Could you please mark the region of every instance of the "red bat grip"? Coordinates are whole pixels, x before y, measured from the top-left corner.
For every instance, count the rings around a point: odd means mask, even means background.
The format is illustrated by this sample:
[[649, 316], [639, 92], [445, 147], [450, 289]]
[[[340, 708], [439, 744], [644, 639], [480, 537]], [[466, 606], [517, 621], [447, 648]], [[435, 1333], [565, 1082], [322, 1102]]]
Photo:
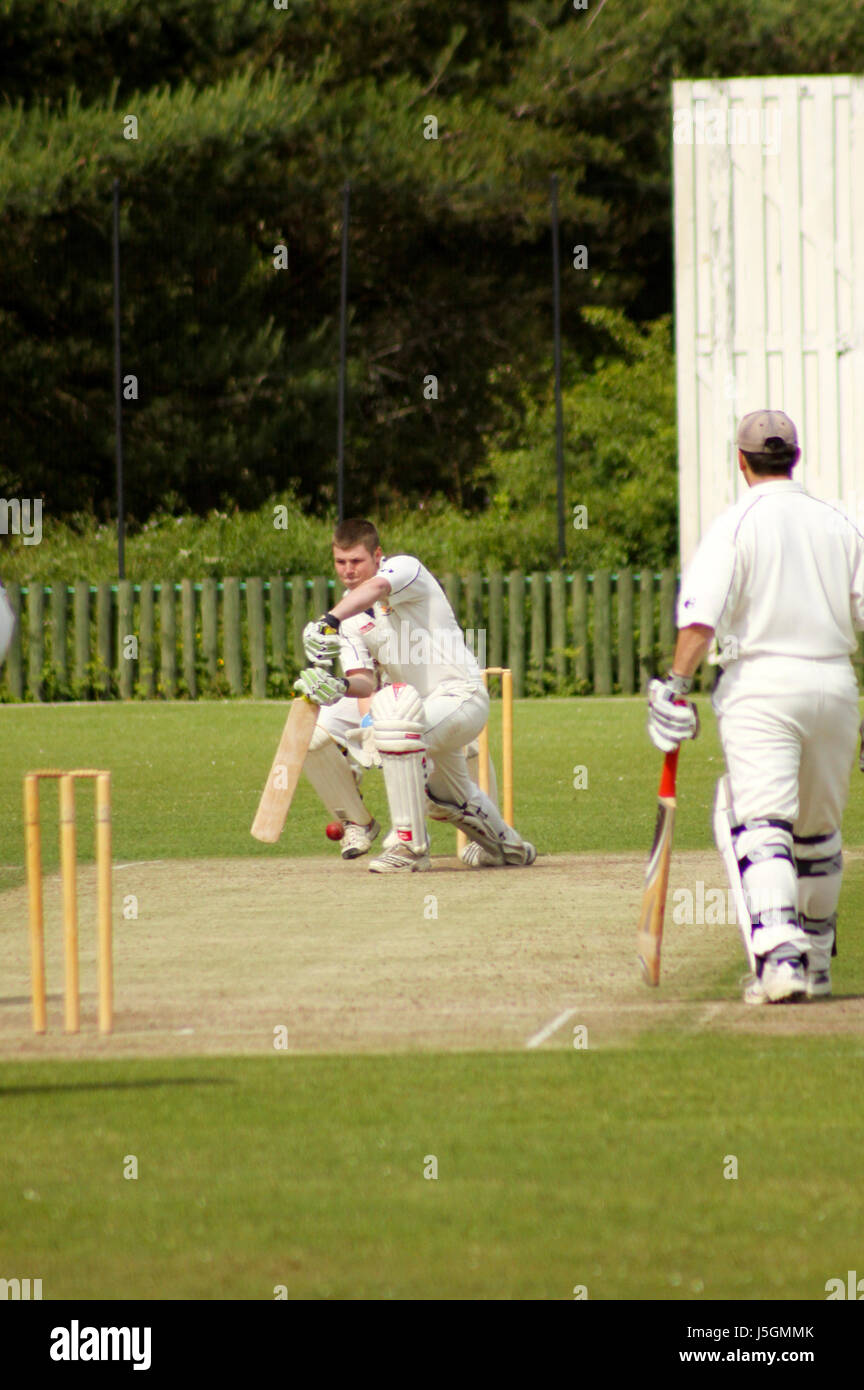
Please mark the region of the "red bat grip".
[[659, 789], [659, 798], [674, 798], [676, 794], [676, 777], [678, 758], [680, 750], [680, 746], [665, 754]]
[[[680, 743], [675, 749], [665, 755], [658, 796], [662, 798], [675, 798], [676, 792], [676, 781], [677, 765], [680, 748]], [[683, 705], [687, 703], [686, 699], [678, 698], [673, 702], [678, 705]]]

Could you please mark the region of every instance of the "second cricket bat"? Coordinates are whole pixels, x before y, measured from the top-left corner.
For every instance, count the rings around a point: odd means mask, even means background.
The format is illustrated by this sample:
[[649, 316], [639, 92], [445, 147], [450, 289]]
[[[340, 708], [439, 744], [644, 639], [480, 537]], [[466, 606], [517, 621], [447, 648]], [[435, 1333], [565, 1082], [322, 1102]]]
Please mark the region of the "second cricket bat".
[[319, 706], [304, 697], [296, 697], [293, 702], [257, 811], [251, 830], [252, 836], [265, 843], [276, 843], [281, 835], [318, 719]]
[[653, 844], [647, 865], [638, 934], [638, 954], [646, 983], [652, 986], [659, 985], [661, 951], [676, 806], [676, 777], [679, 748], [665, 755], [659, 790], [659, 803]]

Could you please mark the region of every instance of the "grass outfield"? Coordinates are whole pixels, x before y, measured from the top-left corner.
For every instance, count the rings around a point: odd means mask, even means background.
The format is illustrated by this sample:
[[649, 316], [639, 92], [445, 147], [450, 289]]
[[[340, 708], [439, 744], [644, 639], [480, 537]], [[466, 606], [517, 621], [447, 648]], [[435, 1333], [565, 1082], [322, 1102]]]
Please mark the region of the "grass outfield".
[[[746, 1033], [677, 1022], [601, 1047], [437, 1054], [157, 1058], [130, 1061], [107, 1055], [99, 1061], [3, 1061], [0, 1067], [0, 1277], [42, 1278], [44, 1298], [273, 1298], [281, 1285], [289, 1298], [572, 1298], [578, 1285], [594, 1300], [824, 1299], [826, 1282], [860, 1266], [864, 1220], [859, 1173], [862, 1034], [853, 1009], [864, 990], [864, 864], [853, 856], [841, 904], [840, 1000], [789, 1010], [786, 1036], [767, 1031], [780, 1011], [746, 1010]], [[36, 765], [106, 765], [114, 771], [115, 860], [322, 854], [324, 818], [305, 787], [278, 850], [256, 845], [247, 831], [285, 712], [275, 705], [0, 706], [6, 773], [0, 785], [0, 891], [22, 878], [20, 774]], [[651, 836], [659, 759], [647, 743], [641, 700], [521, 702], [517, 707], [516, 821], [545, 854], [644, 851]], [[678, 848], [710, 848], [709, 806], [720, 757], [711, 712], [704, 710], [703, 737], [680, 758]], [[864, 845], [864, 781], [856, 772], [845, 828], [847, 844]], [[714, 1000], [734, 998], [736, 973], [718, 955]], [[368, 782], [371, 808], [384, 810], [379, 776]], [[453, 831], [435, 828], [438, 852], [452, 853]], [[91, 854], [92, 837], [81, 812], [80, 852]], [[51, 824], [45, 834], [47, 866], [57, 863]], [[575, 766], [587, 767], [588, 789], [573, 789]], [[435, 1157], [438, 1178], [423, 1177]], [[138, 1179], [123, 1176], [136, 1158]]]
[[[303, 778], [279, 846], [264, 846], [250, 838], [249, 829], [288, 709], [281, 703], [223, 702], [0, 706], [0, 736], [4, 749], [4, 774], [0, 784], [0, 888], [23, 880], [22, 776], [40, 766], [105, 766], [113, 771], [114, 856], [117, 861], [171, 858], [320, 855], [327, 852], [326, 815]], [[515, 801], [517, 826], [545, 854], [647, 852], [653, 830], [661, 758], [647, 740], [643, 699], [519, 701], [515, 708]], [[708, 700], [701, 698], [701, 738], [683, 749], [679, 765], [676, 846], [680, 849], [711, 849], [710, 811], [722, 757]], [[864, 846], [864, 778], [856, 772], [844, 827], [846, 843]], [[55, 797], [45, 796], [44, 854], [46, 866], [57, 865]], [[387, 820], [381, 773], [368, 773], [364, 793], [377, 818]], [[92, 859], [92, 826], [84, 810], [79, 816], [79, 857]], [[433, 853], [452, 853], [453, 829], [433, 825]], [[492, 752], [497, 760], [500, 704], [492, 702]], [[588, 786], [576, 791], [573, 772], [584, 767]]]
[[[280, 1284], [291, 1299], [571, 1299], [577, 1285], [593, 1300], [824, 1299], [826, 1280], [859, 1267], [864, 1231], [859, 1185], [861, 1040], [653, 1039], [624, 1051], [434, 1057], [332, 1058], [5, 1066], [0, 1095], [4, 1139], [0, 1204], [4, 1273], [42, 1278], [45, 1298], [273, 1299]], [[138, 1159], [138, 1180], [123, 1178], [131, 1155]], [[438, 1179], [423, 1177], [435, 1157]]]

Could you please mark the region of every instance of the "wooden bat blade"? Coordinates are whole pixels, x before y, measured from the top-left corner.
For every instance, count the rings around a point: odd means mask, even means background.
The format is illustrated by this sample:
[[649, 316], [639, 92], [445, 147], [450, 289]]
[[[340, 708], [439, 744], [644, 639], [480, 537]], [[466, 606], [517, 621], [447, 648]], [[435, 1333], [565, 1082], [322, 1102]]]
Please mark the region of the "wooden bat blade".
[[653, 842], [646, 869], [644, 890], [637, 936], [638, 954], [646, 983], [652, 986], [659, 985], [661, 950], [676, 808], [675, 781], [678, 749], [666, 755], [660, 787], [658, 811]]
[[318, 718], [319, 706], [305, 698], [296, 698], [293, 703], [263, 791], [251, 830], [253, 837], [265, 843], [276, 843], [280, 837], [300, 776]]

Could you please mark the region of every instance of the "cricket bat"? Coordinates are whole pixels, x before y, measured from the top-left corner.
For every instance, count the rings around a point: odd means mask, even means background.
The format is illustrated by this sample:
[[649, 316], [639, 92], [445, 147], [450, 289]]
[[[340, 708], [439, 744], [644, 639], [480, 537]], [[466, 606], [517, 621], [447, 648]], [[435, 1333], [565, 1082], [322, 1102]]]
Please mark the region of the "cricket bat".
[[262, 794], [251, 830], [253, 837], [265, 843], [276, 843], [281, 835], [318, 719], [319, 706], [306, 698], [297, 696], [294, 700]]
[[659, 803], [653, 843], [646, 870], [641, 912], [638, 929], [638, 954], [646, 983], [653, 987], [659, 985], [661, 948], [676, 806], [676, 777], [679, 747], [665, 755], [659, 790]]

